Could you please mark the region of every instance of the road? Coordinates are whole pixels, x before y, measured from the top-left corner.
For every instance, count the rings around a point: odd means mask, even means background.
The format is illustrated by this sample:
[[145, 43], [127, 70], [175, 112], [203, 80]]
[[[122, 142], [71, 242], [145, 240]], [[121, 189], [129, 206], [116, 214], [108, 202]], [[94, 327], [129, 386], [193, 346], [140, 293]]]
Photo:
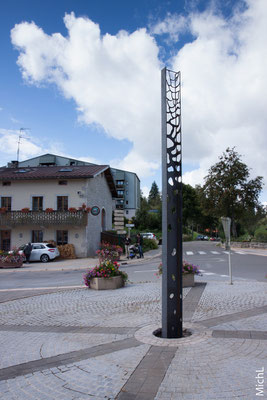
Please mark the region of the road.
[[[27, 271], [9, 272], [6, 269], [5, 272], [1, 271], [0, 280], [0, 301], [4, 301], [15, 298], [28, 296], [30, 293], [35, 294], [45, 293], [68, 287], [81, 287], [83, 283], [82, 277], [86, 270], [80, 269], [78, 270], [46, 271], [31, 272]], [[186, 242], [183, 247], [184, 259], [200, 267], [202, 274], [201, 280], [219, 279], [220, 280], [229, 280], [228, 273], [228, 253], [214, 243], [206, 242]], [[261, 281], [266, 281], [267, 269], [267, 250], [237, 249], [232, 249], [231, 254], [233, 280], [238, 279], [249, 279]], [[129, 265], [122, 263], [121, 268], [127, 272], [130, 281], [135, 283], [139, 282], [154, 281], [158, 279], [156, 275], [158, 265], [161, 261], [161, 257], [156, 257], [149, 260], [137, 260], [137, 262]]]

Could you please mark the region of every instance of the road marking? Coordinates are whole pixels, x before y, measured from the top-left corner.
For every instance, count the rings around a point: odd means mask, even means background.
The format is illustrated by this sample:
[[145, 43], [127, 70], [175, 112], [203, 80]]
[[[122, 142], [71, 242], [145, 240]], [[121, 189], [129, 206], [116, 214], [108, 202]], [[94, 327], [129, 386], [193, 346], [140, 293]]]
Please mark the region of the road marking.
[[186, 254], [188, 255], [192, 255], [195, 254], [191, 251], [187, 251]]
[[211, 251], [212, 254], [221, 254], [219, 252], [215, 251]]
[[19, 291], [32, 290], [30, 291], [41, 290], [58, 289], [68, 289], [83, 288], [86, 286], [84, 285], [77, 285], [73, 286], [60, 286], [48, 287], [30, 288], [17, 288], [13, 289], [9, 288], [5, 289], [0, 289], [0, 292], [11, 291]]
[[203, 251], [199, 251], [197, 252], [201, 255], [203, 255], [207, 254], [207, 253]]
[[132, 272], [136, 273], [143, 272], [141, 273], [146, 272], [158, 272], [157, 268], [156, 270], [142, 270], [134, 271]]
[[203, 273], [206, 275], [216, 275], [216, 273], [208, 272]]
[[244, 255], [247, 254], [241, 251], [236, 251], [233, 253], [238, 254]]

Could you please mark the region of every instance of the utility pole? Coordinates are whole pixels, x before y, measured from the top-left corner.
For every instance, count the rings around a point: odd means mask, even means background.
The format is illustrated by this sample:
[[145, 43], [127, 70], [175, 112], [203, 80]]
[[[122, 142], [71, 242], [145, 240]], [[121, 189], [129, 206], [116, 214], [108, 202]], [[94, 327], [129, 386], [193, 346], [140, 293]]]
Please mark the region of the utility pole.
[[30, 128], [20, 128], [20, 132], [18, 140], [17, 144], [18, 142], [17, 153], [17, 163], [19, 163], [19, 158], [20, 142], [21, 138], [23, 138], [22, 132], [27, 130]]

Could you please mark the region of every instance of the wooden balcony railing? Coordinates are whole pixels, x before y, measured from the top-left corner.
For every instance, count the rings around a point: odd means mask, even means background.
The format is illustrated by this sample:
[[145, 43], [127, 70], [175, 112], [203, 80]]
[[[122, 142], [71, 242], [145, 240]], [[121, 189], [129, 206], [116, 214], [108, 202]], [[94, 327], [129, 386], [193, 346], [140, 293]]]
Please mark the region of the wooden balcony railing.
[[7, 211], [7, 212], [0, 214], [0, 226], [10, 226], [12, 227], [26, 225], [37, 225], [41, 226], [62, 225], [68, 225], [83, 226], [87, 225], [88, 216], [87, 212], [81, 211], [69, 212], [71, 211], [54, 211], [50, 212], [40, 211], [31, 211], [27, 212], [17, 211]]

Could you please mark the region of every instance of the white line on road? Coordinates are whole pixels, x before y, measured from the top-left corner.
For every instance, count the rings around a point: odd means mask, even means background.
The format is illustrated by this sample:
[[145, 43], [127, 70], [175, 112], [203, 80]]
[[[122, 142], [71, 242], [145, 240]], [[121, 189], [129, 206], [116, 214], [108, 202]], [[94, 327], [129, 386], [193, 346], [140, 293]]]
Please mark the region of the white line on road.
[[0, 289], [0, 292], [11, 291], [18, 291], [33, 290], [31, 291], [40, 290], [57, 289], [65, 289], [82, 288], [86, 286], [84, 285], [77, 285], [73, 286], [62, 286], [48, 287], [30, 288], [19, 288], [9, 289], [11, 288], [4, 289]]
[[132, 271], [135, 273], [144, 272], [156, 272], [159, 270], [140, 270], [136, 271]]
[[198, 251], [199, 254], [203, 255], [208, 254], [206, 252], [202, 251]]
[[221, 254], [219, 252], [215, 251], [211, 251], [212, 254]]
[[188, 255], [192, 255], [195, 254], [191, 251], [186, 251], [186, 254]]

